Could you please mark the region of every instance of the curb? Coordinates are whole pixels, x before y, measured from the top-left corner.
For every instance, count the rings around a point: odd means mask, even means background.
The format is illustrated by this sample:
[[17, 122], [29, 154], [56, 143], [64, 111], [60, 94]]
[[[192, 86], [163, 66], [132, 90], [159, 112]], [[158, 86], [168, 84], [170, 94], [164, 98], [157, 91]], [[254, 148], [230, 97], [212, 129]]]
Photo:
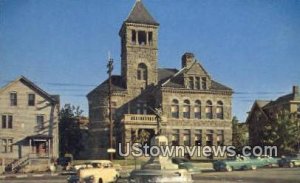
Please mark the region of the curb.
[[14, 175], [0, 175], [0, 179], [18, 179], [32, 177], [46, 177], [46, 176], [50, 177], [54, 176], [58, 176], [61, 174], [57, 173], [54, 173], [50, 174], [32, 174], [26, 175], [28, 174]]

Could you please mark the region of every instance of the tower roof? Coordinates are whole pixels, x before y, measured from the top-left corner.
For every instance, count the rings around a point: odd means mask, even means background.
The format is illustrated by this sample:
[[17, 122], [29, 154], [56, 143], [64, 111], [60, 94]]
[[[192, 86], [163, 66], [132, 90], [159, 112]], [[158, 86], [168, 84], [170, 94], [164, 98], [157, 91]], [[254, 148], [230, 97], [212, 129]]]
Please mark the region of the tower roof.
[[159, 25], [150, 14], [141, 1], [142, 0], [136, 0], [134, 6], [125, 22], [130, 23], [137, 23], [144, 24], [155, 25]]

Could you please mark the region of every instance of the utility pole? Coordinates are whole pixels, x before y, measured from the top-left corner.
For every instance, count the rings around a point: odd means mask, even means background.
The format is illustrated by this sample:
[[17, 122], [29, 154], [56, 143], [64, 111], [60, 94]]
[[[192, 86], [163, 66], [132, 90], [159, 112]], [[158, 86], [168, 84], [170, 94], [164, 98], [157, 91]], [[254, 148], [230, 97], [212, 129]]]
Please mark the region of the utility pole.
[[[108, 59], [107, 70], [108, 68], [107, 72], [109, 76], [108, 94], [109, 102], [109, 115], [110, 131], [109, 137], [110, 145], [110, 149], [114, 148], [113, 147], [113, 128], [112, 111], [111, 113], [112, 107], [111, 97], [112, 93], [111, 86], [112, 85], [111, 80], [111, 76], [113, 68], [113, 60], [110, 56], [109, 54], [109, 61]], [[113, 159], [113, 154], [112, 152], [108, 152], [109, 154], [110, 161], [114, 160]]]

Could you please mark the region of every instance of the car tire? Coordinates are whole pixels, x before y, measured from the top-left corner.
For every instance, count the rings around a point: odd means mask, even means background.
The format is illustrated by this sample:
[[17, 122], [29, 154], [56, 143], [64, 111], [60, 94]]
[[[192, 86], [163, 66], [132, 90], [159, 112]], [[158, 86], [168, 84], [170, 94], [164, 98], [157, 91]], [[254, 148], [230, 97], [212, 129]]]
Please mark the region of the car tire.
[[289, 164], [289, 168], [293, 168], [295, 166], [293, 162], [290, 162]]
[[230, 166], [226, 166], [225, 170], [228, 172], [230, 172], [234, 169]]

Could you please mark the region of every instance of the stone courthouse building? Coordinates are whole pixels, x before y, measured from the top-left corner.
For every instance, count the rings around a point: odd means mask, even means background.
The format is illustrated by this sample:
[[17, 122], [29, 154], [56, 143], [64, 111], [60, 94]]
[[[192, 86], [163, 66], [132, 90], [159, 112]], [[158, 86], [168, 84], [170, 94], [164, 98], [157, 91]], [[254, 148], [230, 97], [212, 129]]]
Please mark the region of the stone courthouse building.
[[[128, 17], [123, 23], [119, 32], [121, 40], [121, 75], [112, 75], [112, 108], [114, 128], [114, 143], [116, 148], [118, 143], [122, 143], [124, 147], [126, 142], [131, 142], [143, 130], [149, 132], [151, 138], [155, 133], [157, 125], [155, 116], [150, 108], [155, 108], [161, 106], [163, 113], [162, 132], [169, 140], [170, 145], [184, 145], [189, 146], [218, 145], [231, 144], [232, 136], [231, 123], [232, 89], [215, 81], [203, 67], [195, 57], [193, 53], [184, 53], [182, 57], [182, 67], [178, 69], [170, 68], [158, 68], [158, 34], [159, 24], [149, 13], [141, 1], [136, 1], [135, 4]], [[87, 95], [89, 106], [90, 130], [91, 140], [89, 148], [90, 152], [90, 158], [108, 157], [106, 152], [109, 147], [109, 122], [108, 99], [108, 81], [107, 79]]]

